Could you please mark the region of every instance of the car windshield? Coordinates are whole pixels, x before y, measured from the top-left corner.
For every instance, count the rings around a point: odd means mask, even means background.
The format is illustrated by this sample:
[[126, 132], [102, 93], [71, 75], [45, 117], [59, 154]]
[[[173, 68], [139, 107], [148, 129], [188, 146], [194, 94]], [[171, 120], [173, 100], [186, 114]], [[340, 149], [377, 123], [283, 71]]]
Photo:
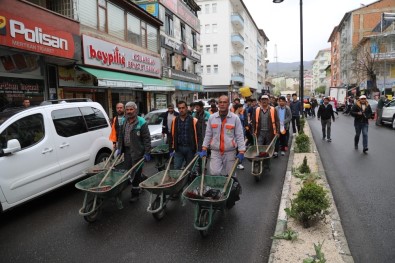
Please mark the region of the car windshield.
[[151, 112], [146, 115], [145, 116], [145, 120], [147, 121], [148, 125], [160, 125], [162, 121], [164, 113], [165, 112]]

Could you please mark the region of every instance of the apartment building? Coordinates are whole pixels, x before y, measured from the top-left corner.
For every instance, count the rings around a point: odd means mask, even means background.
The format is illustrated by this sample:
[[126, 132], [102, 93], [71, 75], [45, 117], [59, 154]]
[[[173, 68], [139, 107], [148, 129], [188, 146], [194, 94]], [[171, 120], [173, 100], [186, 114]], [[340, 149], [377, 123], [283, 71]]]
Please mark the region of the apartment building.
[[379, 23], [384, 12], [395, 12], [394, 0], [379, 0], [368, 5], [364, 5], [359, 8], [346, 13], [343, 17], [338, 26], [334, 28], [330, 37], [332, 58], [331, 79], [331, 83], [335, 86], [343, 86], [352, 87], [355, 93], [355, 88], [360, 86], [360, 82], [352, 70], [352, 65], [356, 59], [353, 56], [353, 52], [364, 37], [371, 35], [374, 28]]
[[312, 77], [313, 81], [312, 86], [310, 90], [310, 92], [312, 92], [317, 88], [321, 86], [325, 86], [325, 87], [329, 86], [329, 83], [327, 83], [326, 78], [326, 69], [331, 62], [331, 50], [332, 49], [328, 48], [327, 49], [319, 50], [313, 62]]
[[234, 97], [238, 97], [238, 89], [244, 86], [250, 87], [255, 93], [262, 93], [262, 90], [266, 90], [265, 86], [265, 81], [267, 73], [267, 43], [269, 40], [262, 29], [259, 29], [242, 0], [196, 0], [201, 10], [198, 14], [201, 24], [201, 39], [200, 48], [202, 56], [201, 69], [201, 74], [204, 87], [209, 97], [215, 97], [221, 94], [230, 94]]

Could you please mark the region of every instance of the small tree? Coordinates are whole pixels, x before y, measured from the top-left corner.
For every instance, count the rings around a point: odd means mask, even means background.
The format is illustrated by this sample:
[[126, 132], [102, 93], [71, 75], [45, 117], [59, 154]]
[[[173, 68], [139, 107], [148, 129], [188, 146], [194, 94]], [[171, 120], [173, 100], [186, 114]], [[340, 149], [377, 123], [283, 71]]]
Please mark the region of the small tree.
[[325, 86], [319, 86], [319, 87], [315, 89], [315, 94], [325, 94], [326, 88]]
[[303, 160], [303, 162], [301, 166], [299, 167], [299, 171], [302, 173], [311, 173], [311, 170], [307, 163], [307, 157], [305, 156]]

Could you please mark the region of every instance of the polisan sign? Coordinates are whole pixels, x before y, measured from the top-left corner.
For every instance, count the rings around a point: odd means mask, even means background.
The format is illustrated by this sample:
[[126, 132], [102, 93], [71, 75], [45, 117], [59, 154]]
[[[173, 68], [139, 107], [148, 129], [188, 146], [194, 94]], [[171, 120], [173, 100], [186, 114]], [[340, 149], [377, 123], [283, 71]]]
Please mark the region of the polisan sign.
[[71, 33], [46, 26], [46, 25], [37, 23], [33, 21], [6, 13], [0, 11], [0, 44], [14, 48], [21, 49], [29, 51], [54, 56], [68, 58], [73, 58], [74, 56], [75, 49], [73, 37]]

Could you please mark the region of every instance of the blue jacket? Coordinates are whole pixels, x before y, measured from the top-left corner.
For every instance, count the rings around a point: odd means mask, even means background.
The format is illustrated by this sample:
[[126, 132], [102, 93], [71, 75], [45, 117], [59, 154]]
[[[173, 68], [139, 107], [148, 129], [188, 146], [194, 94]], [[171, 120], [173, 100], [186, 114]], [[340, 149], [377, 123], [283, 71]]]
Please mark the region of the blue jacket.
[[292, 116], [300, 116], [301, 114], [301, 102], [299, 100], [295, 101], [292, 100], [290, 103], [290, 107], [292, 114]]

